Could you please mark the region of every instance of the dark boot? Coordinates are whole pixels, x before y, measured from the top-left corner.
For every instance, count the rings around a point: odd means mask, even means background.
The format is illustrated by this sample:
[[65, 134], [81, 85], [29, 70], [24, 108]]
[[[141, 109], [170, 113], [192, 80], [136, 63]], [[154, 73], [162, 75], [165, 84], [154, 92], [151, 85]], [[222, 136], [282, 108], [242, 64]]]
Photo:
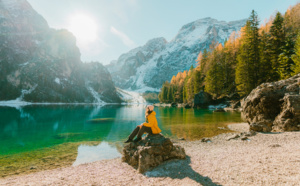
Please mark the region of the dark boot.
[[141, 137], [137, 137], [133, 142], [139, 142], [142, 138]]
[[126, 143], [133, 142], [133, 140], [129, 138], [128, 137], [127, 141], [123, 142]]

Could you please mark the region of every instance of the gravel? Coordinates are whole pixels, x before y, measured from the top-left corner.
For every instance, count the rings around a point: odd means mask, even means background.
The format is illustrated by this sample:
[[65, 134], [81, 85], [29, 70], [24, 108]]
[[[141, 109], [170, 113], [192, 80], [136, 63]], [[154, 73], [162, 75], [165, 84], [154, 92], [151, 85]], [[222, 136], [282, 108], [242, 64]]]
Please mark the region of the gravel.
[[[226, 139], [235, 133], [222, 134], [212, 138], [210, 143], [204, 143], [200, 140], [196, 141], [190, 141], [174, 140], [174, 144], [179, 144], [185, 148], [187, 156], [186, 160], [172, 160], [164, 163], [144, 174], [140, 174], [133, 168], [126, 163], [122, 162], [120, 158], [106, 160], [75, 166], [39, 172], [27, 175], [10, 177], [4, 179], [0, 179], [0, 185], [231, 185], [296, 185], [300, 185], [300, 132], [286, 132], [282, 133], [259, 133], [244, 140], [238, 138], [227, 141]], [[248, 124], [242, 123], [227, 126], [232, 130], [245, 133], [248, 129]]]

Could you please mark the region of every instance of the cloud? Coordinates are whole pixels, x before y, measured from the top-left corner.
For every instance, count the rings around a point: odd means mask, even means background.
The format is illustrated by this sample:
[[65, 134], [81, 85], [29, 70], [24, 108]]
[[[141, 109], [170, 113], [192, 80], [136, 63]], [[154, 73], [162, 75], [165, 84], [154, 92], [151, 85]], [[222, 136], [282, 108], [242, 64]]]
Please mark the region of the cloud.
[[131, 48], [136, 46], [135, 42], [130, 39], [126, 34], [116, 29], [115, 27], [111, 26], [111, 30], [110, 28], [111, 33], [112, 33], [119, 37], [125, 45]]

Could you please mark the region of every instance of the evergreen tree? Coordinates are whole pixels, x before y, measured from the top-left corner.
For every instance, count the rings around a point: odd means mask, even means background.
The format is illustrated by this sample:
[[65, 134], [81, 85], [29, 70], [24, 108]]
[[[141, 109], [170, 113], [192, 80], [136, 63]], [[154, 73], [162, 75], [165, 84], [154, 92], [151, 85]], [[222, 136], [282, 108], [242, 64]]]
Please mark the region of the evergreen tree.
[[219, 54], [218, 53], [215, 49], [212, 53], [212, 58], [211, 65], [207, 73], [206, 79], [205, 82], [205, 91], [211, 94], [216, 97], [218, 97], [222, 94], [223, 86], [223, 70], [221, 65], [220, 64], [218, 57]]
[[294, 62], [294, 64], [292, 68], [293, 72], [293, 75], [295, 75], [299, 73], [300, 73], [300, 33], [299, 33], [296, 41], [295, 48], [295, 53], [296, 54], [292, 55], [292, 59]]
[[285, 36], [284, 38], [283, 22], [284, 20], [280, 12], [278, 12], [274, 20], [270, 29], [270, 38], [271, 56], [270, 54], [272, 66], [271, 81], [276, 81], [280, 79], [280, 75], [279, 68], [280, 67], [279, 60], [279, 56], [282, 52], [282, 47], [284, 44]]
[[254, 86], [257, 86], [259, 78], [259, 73], [258, 73], [260, 68], [259, 59], [259, 42], [260, 44], [258, 28], [259, 22], [257, 14], [254, 10], [252, 10], [249, 21], [250, 21], [250, 26], [248, 36], [249, 42], [250, 40], [249, 47], [249, 52], [250, 62], [252, 66], [253, 64], [253, 72], [250, 73], [254, 75], [253, 76]]
[[206, 49], [204, 49], [200, 56], [199, 56], [197, 60], [198, 64], [198, 65], [200, 68], [200, 73], [203, 75], [207, 72], [205, 71], [206, 69], [208, 59], [209, 53]]
[[253, 10], [248, 21], [247, 22], [245, 27], [243, 31], [242, 45], [241, 45], [239, 53], [237, 57], [238, 62], [236, 72], [236, 82], [238, 91], [241, 96], [244, 96], [250, 93], [251, 90], [255, 88], [258, 84], [259, 78], [260, 61], [259, 56], [259, 43], [258, 24], [259, 24], [256, 12]]
[[260, 84], [266, 82], [271, 81], [271, 77], [272, 69], [270, 45], [269, 46], [270, 35], [263, 30], [262, 31], [260, 35], [260, 39], [259, 50], [260, 60], [259, 79], [258, 84]]
[[294, 64], [294, 62], [291, 57], [294, 53], [294, 45], [295, 45], [292, 39], [293, 38], [287, 37], [286, 41], [284, 46], [282, 46], [282, 53], [280, 54], [278, 59], [279, 63], [279, 69], [280, 79], [286, 79], [292, 76], [293, 72], [292, 68]]
[[200, 69], [197, 69], [195, 70], [193, 76], [194, 74], [194, 83], [193, 87], [194, 89], [194, 93], [196, 93], [200, 92], [202, 84], [202, 81]]

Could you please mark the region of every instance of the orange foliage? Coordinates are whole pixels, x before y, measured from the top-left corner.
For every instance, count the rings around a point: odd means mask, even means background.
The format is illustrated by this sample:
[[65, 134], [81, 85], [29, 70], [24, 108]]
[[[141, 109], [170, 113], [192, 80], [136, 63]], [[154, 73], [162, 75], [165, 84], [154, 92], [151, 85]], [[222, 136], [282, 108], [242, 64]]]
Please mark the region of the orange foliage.
[[200, 52], [197, 57], [196, 61], [198, 66], [200, 66], [201, 65], [201, 61], [203, 57], [203, 55], [201, 51]]
[[176, 77], [174, 75], [171, 80], [171, 84], [176, 84]]
[[215, 50], [216, 48], [216, 51], [222, 51], [223, 47], [221, 43], [220, 43], [216, 46]]
[[185, 70], [182, 74], [182, 78], [185, 79], [187, 75], [187, 71]]
[[263, 30], [266, 34], [267, 33], [269, 32], [271, 27], [274, 20], [274, 16], [270, 16], [269, 20], [267, 19], [265, 19], [263, 24], [261, 25], [259, 30], [259, 34], [263, 34], [262, 33]]

